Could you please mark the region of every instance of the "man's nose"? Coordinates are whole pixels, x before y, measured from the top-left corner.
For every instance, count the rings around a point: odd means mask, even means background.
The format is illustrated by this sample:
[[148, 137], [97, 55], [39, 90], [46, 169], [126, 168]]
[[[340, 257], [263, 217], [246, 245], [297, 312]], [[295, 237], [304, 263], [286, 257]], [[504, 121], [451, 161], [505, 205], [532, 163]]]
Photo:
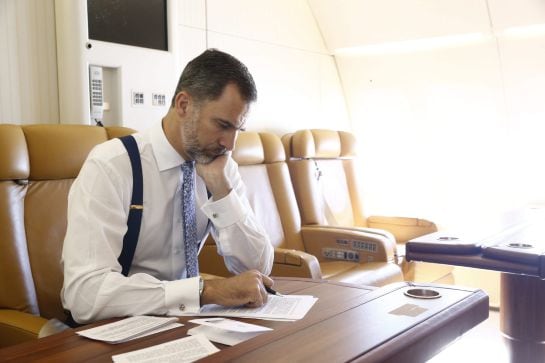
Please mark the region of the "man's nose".
[[227, 131], [224, 135], [223, 134], [220, 140], [220, 145], [225, 148], [229, 151], [233, 150], [234, 146], [235, 146], [236, 140], [238, 134], [238, 130], [229, 130], [231, 131]]

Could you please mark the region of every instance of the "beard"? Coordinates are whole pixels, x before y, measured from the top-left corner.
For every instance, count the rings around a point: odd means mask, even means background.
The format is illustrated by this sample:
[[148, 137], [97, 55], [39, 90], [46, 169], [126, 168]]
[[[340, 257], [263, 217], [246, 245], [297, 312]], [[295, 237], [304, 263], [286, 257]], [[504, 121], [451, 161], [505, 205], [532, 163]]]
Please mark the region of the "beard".
[[189, 157], [198, 163], [203, 164], [209, 164], [217, 157], [227, 153], [227, 149], [224, 147], [216, 144], [214, 145], [202, 147], [198, 140], [198, 135], [197, 131], [198, 127], [198, 112], [195, 112], [191, 119], [183, 125], [185, 150]]

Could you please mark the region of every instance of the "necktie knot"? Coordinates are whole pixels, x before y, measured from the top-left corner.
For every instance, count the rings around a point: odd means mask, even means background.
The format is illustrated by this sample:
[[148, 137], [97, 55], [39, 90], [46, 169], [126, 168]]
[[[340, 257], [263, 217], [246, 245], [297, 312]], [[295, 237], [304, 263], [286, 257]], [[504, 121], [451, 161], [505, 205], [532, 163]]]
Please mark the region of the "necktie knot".
[[182, 165], [182, 171], [184, 176], [184, 180], [185, 182], [186, 174], [187, 173], [191, 173], [192, 175], [194, 168], [194, 161], [185, 161]]

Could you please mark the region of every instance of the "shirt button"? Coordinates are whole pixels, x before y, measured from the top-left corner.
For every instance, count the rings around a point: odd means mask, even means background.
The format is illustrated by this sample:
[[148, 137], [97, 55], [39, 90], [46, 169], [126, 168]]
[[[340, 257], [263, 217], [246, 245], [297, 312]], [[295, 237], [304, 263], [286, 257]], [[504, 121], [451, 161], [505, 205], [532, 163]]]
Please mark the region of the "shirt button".
[[217, 213], [213, 213], [212, 216], [214, 218], [218, 218], [218, 214]]
[[184, 304], [182, 304], [179, 306], [179, 310], [181, 311], [185, 311], [185, 307], [186, 308]]

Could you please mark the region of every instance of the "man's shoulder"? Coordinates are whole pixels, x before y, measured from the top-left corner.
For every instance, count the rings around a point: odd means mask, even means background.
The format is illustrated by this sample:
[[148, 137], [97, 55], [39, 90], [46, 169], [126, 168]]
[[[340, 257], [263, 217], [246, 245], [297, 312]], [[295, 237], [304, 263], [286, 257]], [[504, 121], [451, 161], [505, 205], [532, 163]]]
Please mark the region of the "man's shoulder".
[[[97, 145], [93, 148], [89, 155], [89, 159], [92, 159], [96, 161], [107, 163], [114, 163], [120, 160], [124, 160], [128, 158], [126, 149], [123, 144], [119, 138], [114, 138], [107, 141]], [[143, 149], [143, 144], [145, 141], [140, 133], [130, 135], [134, 137], [138, 145], [139, 150]]]
[[88, 159], [105, 162], [110, 162], [118, 158], [122, 155], [127, 153], [121, 141], [117, 138], [114, 138], [102, 143], [95, 146], [91, 151], [89, 155]]

